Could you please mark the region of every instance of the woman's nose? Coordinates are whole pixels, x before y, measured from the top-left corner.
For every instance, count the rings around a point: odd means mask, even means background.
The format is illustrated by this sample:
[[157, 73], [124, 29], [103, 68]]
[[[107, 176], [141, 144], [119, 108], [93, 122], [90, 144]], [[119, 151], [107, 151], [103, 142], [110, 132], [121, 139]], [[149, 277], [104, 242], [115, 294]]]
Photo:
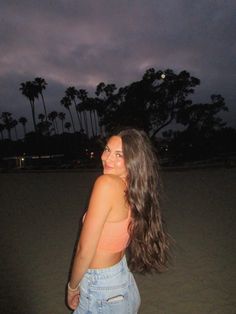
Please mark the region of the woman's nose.
[[107, 154], [106, 159], [106, 161], [112, 161], [114, 158], [113, 154], [110, 152], [111, 153]]

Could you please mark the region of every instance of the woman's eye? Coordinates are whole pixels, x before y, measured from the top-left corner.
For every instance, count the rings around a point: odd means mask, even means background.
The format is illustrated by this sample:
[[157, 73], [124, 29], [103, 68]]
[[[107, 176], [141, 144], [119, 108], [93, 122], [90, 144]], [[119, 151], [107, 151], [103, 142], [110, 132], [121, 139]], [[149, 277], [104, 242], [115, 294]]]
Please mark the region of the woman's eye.
[[119, 153], [117, 153], [116, 156], [120, 158], [123, 158], [123, 155]]

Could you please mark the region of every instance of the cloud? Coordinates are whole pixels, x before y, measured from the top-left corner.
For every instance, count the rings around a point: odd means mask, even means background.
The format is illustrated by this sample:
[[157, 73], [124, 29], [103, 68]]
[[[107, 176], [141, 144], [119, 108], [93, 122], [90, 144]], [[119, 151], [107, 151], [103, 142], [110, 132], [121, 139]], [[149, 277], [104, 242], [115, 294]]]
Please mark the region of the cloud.
[[[120, 87], [141, 78], [146, 69], [153, 67], [157, 69], [163, 69], [170, 68], [176, 71], [187, 70], [193, 75], [201, 79], [201, 85], [196, 91], [199, 97], [208, 98], [212, 93], [219, 92], [225, 97], [232, 112], [236, 112], [236, 99], [234, 87], [236, 69], [235, 62], [236, 45], [235, 36], [236, 21], [234, 15], [236, 4], [233, 0], [223, 1], [207, 1], [190, 2], [181, 0], [175, 1], [168, 0], [164, 1], [149, 0], [91, 1], [93, 0], [81, 1], [62, 0], [56, 1], [23, 1], [7, 1], [0, 4], [0, 25], [1, 31], [0, 54], [0, 83], [2, 87], [0, 93], [0, 101], [1, 111], [8, 109], [18, 113], [20, 107], [23, 113], [23, 96], [19, 95], [18, 87], [20, 82], [32, 79], [37, 76], [44, 77], [49, 83], [46, 93], [51, 107], [60, 101], [65, 89], [70, 85], [91, 90], [100, 82], [115, 83]], [[13, 99], [18, 99], [17, 105]]]

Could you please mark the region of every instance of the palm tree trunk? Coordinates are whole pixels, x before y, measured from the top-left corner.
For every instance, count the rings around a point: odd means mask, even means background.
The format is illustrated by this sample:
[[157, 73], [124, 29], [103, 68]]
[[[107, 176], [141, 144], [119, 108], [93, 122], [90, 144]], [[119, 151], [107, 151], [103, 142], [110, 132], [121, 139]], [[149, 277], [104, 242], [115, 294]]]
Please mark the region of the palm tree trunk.
[[93, 124], [95, 137], [97, 135], [96, 124], [96, 122], [94, 114], [94, 110], [92, 110], [92, 114]]
[[96, 137], [98, 135], [99, 131], [98, 119], [96, 110], [93, 110], [94, 120], [95, 127], [96, 131]]
[[95, 136], [94, 131], [93, 125], [92, 114], [91, 110], [88, 112], [90, 113], [90, 117], [91, 127], [93, 138]]
[[59, 133], [58, 130], [57, 118], [55, 118], [55, 119], [56, 133], [58, 134]]
[[33, 123], [35, 131], [36, 132], [37, 132], [37, 128], [36, 124], [35, 113], [34, 102], [30, 100], [30, 102], [32, 113]]
[[88, 124], [86, 112], [84, 109], [83, 114], [84, 122], [85, 126], [85, 130], [88, 137], [89, 135]]
[[76, 112], [79, 123], [79, 128], [82, 129], [83, 127], [81, 117], [79, 112], [76, 107], [76, 103], [75, 100], [73, 100], [75, 107]]
[[52, 119], [52, 123], [54, 131], [54, 136], [56, 133], [55, 121], [53, 120]]
[[44, 109], [45, 116], [46, 118], [46, 122], [47, 120], [47, 112], [44, 98], [42, 91], [40, 94], [41, 96]]
[[72, 115], [69, 107], [68, 108], [68, 109], [70, 116], [72, 124], [72, 126], [75, 134], [75, 132], [76, 132], [74, 123]]

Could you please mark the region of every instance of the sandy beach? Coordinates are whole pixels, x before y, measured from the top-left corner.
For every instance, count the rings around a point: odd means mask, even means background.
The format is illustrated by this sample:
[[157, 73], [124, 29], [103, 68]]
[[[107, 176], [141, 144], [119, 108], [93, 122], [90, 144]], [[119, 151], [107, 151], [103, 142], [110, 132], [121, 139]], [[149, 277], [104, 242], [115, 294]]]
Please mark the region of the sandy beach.
[[[211, 168], [205, 169], [178, 171], [161, 171], [164, 189], [162, 204], [169, 231], [177, 243], [173, 251], [173, 264], [167, 273], [144, 276], [135, 274], [142, 298], [141, 314], [236, 314], [236, 308], [236, 193], [236, 168]], [[35, 314], [68, 314], [72, 312], [65, 306], [65, 287], [74, 246], [92, 183], [99, 172], [50, 172], [48, 173], [18, 173], [0, 174], [1, 185], [0, 196], [0, 243], [1, 253], [0, 272], [1, 276], [0, 293], [0, 313]]]

